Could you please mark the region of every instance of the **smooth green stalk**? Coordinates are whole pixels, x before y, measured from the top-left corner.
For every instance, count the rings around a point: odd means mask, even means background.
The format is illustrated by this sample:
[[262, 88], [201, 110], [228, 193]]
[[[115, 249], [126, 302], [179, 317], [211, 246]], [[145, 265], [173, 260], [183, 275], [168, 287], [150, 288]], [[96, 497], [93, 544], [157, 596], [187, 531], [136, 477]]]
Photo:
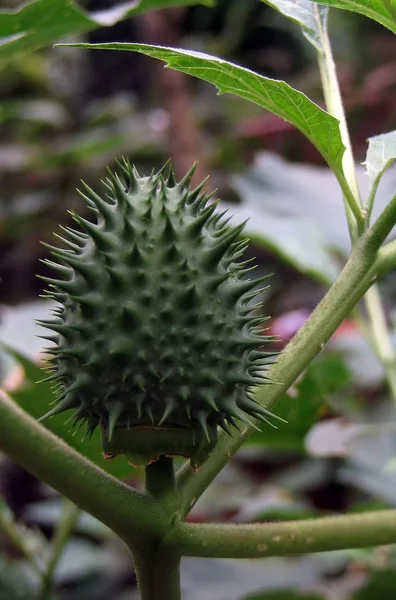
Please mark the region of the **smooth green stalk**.
[[173, 549], [159, 547], [159, 543], [151, 543], [131, 548], [140, 595], [140, 600], [181, 600], [180, 577], [180, 554], [177, 548]]
[[184, 556], [230, 558], [258, 558], [274, 556], [285, 556], [353, 548], [361, 548], [396, 543], [396, 510], [386, 510], [297, 521], [246, 525], [182, 524], [171, 532], [164, 542], [164, 546], [170, 551], [177, 548]]
[[42, 580], [41, 589], [39, 595], [39, 600], [47, 600], [53, 584], [53, 576], [60, 558], [67, 543], [77, 523], [80, 514], [80, 510], [76, 505], [65, 499], [63, 512], [51, 544], [49, 559], [45, 570], [42, 576]]
[[337, 177], [344, 194], [346, 214], [352, 241], [355, 240], [357, 235], [362, 231], [363, 223], [363, 216], [361, 210], [360, 190], [358, 185], [352, 148], [341, 94], [334, 60], [326, 24], [319, 16], [319, 7], [314, 7], [317, 14], [316, 19], [318, 26], [320, 40], [323, 51], [317, 53], [319, 67], [324, 95], [328, 112], [338, 120], [340, 129], [341, 138], [345, 147], [345, 151], [343, 157], [343, 165], [344, 177]]
[[[262, 386], [256, 390], [256, 398], [267, 408], [271, 408], [284, 394], [313, 359], [321, 350], [338, 327], [372, 284], [376, 276], [374, 265], [378, 249], [396, 222], [396, 196], [385, 209], [371, 229], [360, 238], [338, 279], [331, 288], [296, 335], [286, 347], [268, 373], [269, 377], [280, 384]], [[228, 461], [232, 454], [236, 452], [251, 433], [253, 428], [245, 427], [242, 434], [231, 437], [222, 434], [217, 445], [209, 458], [196, 473], [187, 463], [178, 473], [178, 481], [182, 496], [182, 512], [186, 515], [209, 484]]]
[[50, 486], [104, 523], [122, 538], [134, 536], [138, 540], [145, 535], [166, 531], [168, 518], [159, 505], [149, 496], [140, 494], [119, 480], [106, 473], [45, 428], [24, 411], [3, 392], [0, 392], [0, 421], [1, 425], [0, 450]]
[[390, 334], [387, 323], [384, 309], [378, 286], [374, 284], [367, 292], [364, 298], [370, 326], [370, 332], [373, 346], [378, 357], [384, 366], [388, 383], [392, 396], [393, 401], [396, 402], [396, 371], [395, 354]]
[[384, 275], [395, 268], [396, 268], [396, 239], [395, 241], [390, 242], [381, 248], [378, 253], [377, 264], [377, 268], [378, 276], [380, 277]]
[[376, 178], [371, 186], [367, 201], [363, 209], [365, 222], [367, 227], [369, 226], [371, 218], [372, 210], [373, 210], [374, 202], [378, 188], [379, 183], [381, 179], [381, 176], [376, 177]]
[[[373, 286], [368, 292], [364, 298], [370, 326], [370, 333], [372, 337], [374, 347], [385, 368], [386, 376], [392, 396], [394, 402], [396, 402], [396, 379], [395, 354], [390, 333], [387, 324], [384, 310], [380, 294], [377, 286]], [[372, 228], [372, 230], [381, 232], [383, 227], [386, 234], [384, 240], [393, 228], [386, 225], [388, 218], [390, 224], [396, 205], [396, 194], [386, 207]], [[378, 271], [382, 274], [394, 266], [394, 258], [393, 253], [396, 245], [392, 242], [379, 250], [378, 257]]]
[[[320, 25], [320, 36], [323, 52], [318, 52], [318, 60], [322, 83], [327, 109], [333, 116], [339, 120], [341, 138], [345, 147], [343, 159], [343, 167], [345, 179], [359, 207], [361, 202], [352, 147], [338, 81], [337, 74], [326, 26], [318, 17], [317, 21]], [[387, 326], [382, 300], [377, 286], [373, 286], [367, 293], [364, 299], [366, 309], [368, 314], [370, 335], [372, 339], [374, 348], [384, 366], [389, 387], [394, 401], [396, 402], [396, 369], [394, 365], [394, 351], [392, 345], [390, 333]], [[367, 203], [363, 210], [364, 226], [369, 227], [371, 215], [378, 186], [381, 176], [378, 176], [374, 182], [371, 188]], [[356, 241], [356, 232], [347, 211], [348, 221], [352, 242]], [[357, 219], [357, 233], [360, 234], [362, 230], [360, 219]], [[355, 216], [355, 211], [344, 190], [344, 195]], [[319, 14], [319, 7], [315, 7], [317, 14]]]
[[146, 478], [146, 492], [162, 504], [163, 509], [171, 512], [171, 514], [176, 514], [179, 496], [176, 483], [173, 461], [172, 457], [161, 456], [158, 460], [148, 465], [145, 472]]

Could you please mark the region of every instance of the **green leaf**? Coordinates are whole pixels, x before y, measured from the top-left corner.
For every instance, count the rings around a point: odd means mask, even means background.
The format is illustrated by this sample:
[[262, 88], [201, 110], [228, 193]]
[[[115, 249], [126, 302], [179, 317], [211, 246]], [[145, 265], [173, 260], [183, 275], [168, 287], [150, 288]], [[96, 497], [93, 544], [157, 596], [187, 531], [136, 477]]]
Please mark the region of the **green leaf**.
[[284, 82], [271, 79], [257, 74], [249, 70], [219, 58], [196, 51], [141, 44], [113, 43], [104, 44], [66, 44], [71, 46], [94, 49], [135, 51], [165, 61], [169, 67], [209, 82], [215, 85], [221, 93], [230, 93], [255, 103], [291, 123], [303, 133], [316, 147], [323, 156], [338, 177], [342, 180], [342, 156], [345, 149], [341, 139], [338, 121], [315, 104], [304, 94], [296, 90]]
[[147, 11], [178, 6], [197, 4], [213, 5], [211, 0], [130, 0], [108, 9], [89, 13], [83, 10], [72, 0], [36, 0], [26, 4], [21, 8], [10, 12], [6, 11], [0, 11], [0, 58], [7, 58], [17, 53], [28, 52], [47, 45], [67, 36], [81, 34], [105, 26], [111, 26], [120, 21]]
[[367, 172], [372, 184], [378, 184], [378, 182], [384, 172], [393, 162], [396, 158], [396, 129], [395, 131], [369, 138], [368, 143], [369, 143], [366, 160], [363, 164], [366, 166]]
[[300, 26], [303, 34], [310, 43], [321, 53], [322, 47], [321, 33], [326, 27], [328, 9], [323, 6], [318, 6], [314, 4], [309, 0], [300, 0], [297, 2], [294, 0], [260, 0], [275, 9]]
[[396, 574], [394, 569], [387, 568], [389, 570], [381, 570], [372, 574], [367, 584], [361, 588], [352, 596], [353, 600], [372, 600], [375, 598], [394, 598], [396, 594]]
[[395, 33], [396, 33], [396, 0], [312, 0], [316, 3], [333, 7], [347, 10], [361, 14], [370, 18], [380, 23]]
[[[112, 460], [106, 460], [103, 456], [103, 451], [100, 439], [100, 434], [97, 430], [91, 438], [83, 440], [83, 433], [80, 429], [76, 432], [72, 430], [72, 417], [73, 411], [47, 419], [42, 423], [45, 427], [60, 437], [67, 443], [104, 470], [119, 478], [133, 475], [133, 469], [124, 457], [118, 457]], [[37, 383], [46, 376], [45, 372], [36, 364], [19, 352], [5, 348], [23, 368], [25, 376], [25, 383], [16, 390], [8, 393], [20, 407], [36, 419], [40, 418], [47, 412], [50, 405], [55, 399], [50, 383]]]

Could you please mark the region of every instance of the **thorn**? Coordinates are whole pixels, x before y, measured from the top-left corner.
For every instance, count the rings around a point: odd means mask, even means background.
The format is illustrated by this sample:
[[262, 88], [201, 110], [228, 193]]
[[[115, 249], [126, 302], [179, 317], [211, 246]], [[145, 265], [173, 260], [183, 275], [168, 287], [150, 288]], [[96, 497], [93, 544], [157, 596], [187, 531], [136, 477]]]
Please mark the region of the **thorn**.
[[175, 407], [175, 402], [173, 398], [172, 398], [170, 399], [169, 399], [165, 409], [162, 417], [158, 424], [160, 427], [166, 419], [170, 416], [173, 411]]
[[179, 181], [178, 186], [181, 191], [189, 187], [192, 178], [196, 170], [198, 164], [196, 160], [191, 167], [187, 172], [183, 178]]
[[108, 437], [109, 441], [111, 441], [113, 434], [120, 416], [124, 411], [124, 406], [122, 402], [115, 402], [109, 410], [108, 433]]
[[142, 407], [144, 400], [146, 396], [145, 393], [138, 393], [136, 397], [136, 403], [138, 419], [140, 420], [142, 415]]
[[201, 389], [200, 392], [201, 396], [203, 397], [205, 401], [214, 411], [219, 412], [219, 409], [214, 399], [215, 398], [215, 394], [213, 392], [208, 389]]
[[200, 410], [202, 411], [198, 411], [197, 415], [197, 419], [201, 427], [208, 442], [210, 443], [210, 437], [209, 433], [206, 419], [207, 415], [206, 411]]
[[50, 418], [65, 411], [76, 407], [76, 399], [68, 394], [53, 408], [44, 415], [38, 419], [38, 422], [41, 422], [48, 418]]
[[146, 409], [147, 414], [151, 421], [153, 425], [154, 423], [154, 419], [153, 415], [152, 408], [149, 404]]

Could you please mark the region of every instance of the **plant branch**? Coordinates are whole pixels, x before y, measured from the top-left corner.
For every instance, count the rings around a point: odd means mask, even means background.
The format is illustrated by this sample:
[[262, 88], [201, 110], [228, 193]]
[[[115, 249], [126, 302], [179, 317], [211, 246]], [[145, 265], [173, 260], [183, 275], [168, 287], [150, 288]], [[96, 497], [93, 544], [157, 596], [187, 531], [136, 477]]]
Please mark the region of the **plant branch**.
[[384, 275], [396, 267], [396, 240], [390, 242], [381, 248], [380, 248], [376, 262], [376, 267], [379, 277]]
[[[366, 294], [364, 299], [369, 321], [369, 332], [372, 339], [374, 349], [384, 366], [388, 383], [394, 403], [396, 401], [396, 367], [394, 363], [395, 354], [390, 333], [387, 325], [385, 313], [382, 301], [378, 287], [375, 284]], [[395, 195], [375, 223], [372, 228], [374, 235], [387, 236], [390, 232], [392, 228], [392, 215], [396, 214], [396, 195]], [[381, 268], [380, 264], [382, 259], [382, 267], [383, 269], [384, 257], [390, 251], [385, 248], [380, 249], [378, 261], [378, 267]]]
[[379, 183], [381, 179], [383, 172], [378, 176], [377, 176], [371, 186], [367, 200], [364, 207], [364, 215], [366, 226], [369, 226], [370, 222], [375, 199]]
[[394, 402], [396, 402], [396, 373], [395, 354], [390, 333], [387, 324], [384, 308], [379, 290], [378, 285], [374, 285], [365, 293], [365, 303], [370, 325], [370, 330], [369, 334], [372, 339], [372, 343], [378, 357], [384, 366], [388, 383], [392, 396]]
[[[341, 136], [346, 149], [343, 158], [343, 165], [344, 175], [349, 188], [359, 205], [359, 211], [362, 215], [360, 208], [361, 202], [352, 147], [347, 124], [335, 66], [332, 54], [330, 42], [327, 31], [326, 20], [318, 17], [319, 29], [323, 52], [318, 52], [318, 60], [327, 108], [332, 115], [339, 119]], [[396, 368], [394, 364], [394, 352], [390, 334], [387, 326], [384, 308], [378, 287], [375, 285], [365, 294], [364, 301], [368, 316], [369, 332], [375, 350], [385, 369], [387, 379], [393, 400], [396, 401]], [[382, 172], [375, 180], [371, 188], [367, 203], [363, 210], [364, 225], [367, 229], [369, 225], [375, 197]], [[349, 211], [346, 212], [352, 241], [356, 239], [355, 229], [350, 218]], [[344, 196], [356, 218], [354, 208], [344, 190]], [[362, 223], [357, 218], [358, 234], [362, 231], [361, 227]], [[320, 8], [315, 6], [315, 10], [318, 16]]]
[[[339, 277], [302, 327], [280, 355], [277, 361], [268, 371], [269, 377], [279, 384], [261, 386], [256, 391], [256, 398], [263, 406], [270, 408], [280, 399], [312, 360], [321, 350], [338, 327], [372, 284], [375, 279], [375, 261], [378, 249], [396, 221], [396, 196], [394, 202], [390, 203], [370, 230], [366, 231], [357, 242], [349, 259]], [[231, 455], [236, 452], [253, 430], [245, 426], [242, 433], [231, 437], [226, 434], [219, 436], [219, 442], [208, 459], [195, 474], [187, 462], [178, 472], [178, 482], [182, 497], [182, 511], [185, 516], [209, 484], [228, 461]]]
[[163, 549], [158, 547], [158, 543], [148, 545], [140, 545], [139, 548], [131, 548], [140, 595], [141, 600], [181, 600], [180, 577], [180, 554], [177, 548], [171, 550], [167, 548]]
[[178, 501], [178, 493], [175, 476], [173, 461], [172, 457], [161, 456], [158, 460], [148, 465], [145, 472], [146, 476], [146, 492], [149, 494], [159, 502], [160, 502], [164, 510], [168, 509], [172, 513], [174, 513], [177, 507]]
[[47, 600], [49, 594], [50, 594], [53, 582], [53, 577], [56, 567], [64, 549], [77, 523], [80, 514], [80, 510], [76, 505], [65, 499], [63, 513], [51, 544], [50, 555], [46, 568], [42, 576], [41, 588], [39, 596], [39, 600]]
[[88, 512], [104, 523], [122, 538], [128, 537], [143, 538], [150, 533], [159, 533], [166, 530], [168, 519], [159, 506], [148, 496], [140, 494], [119, 480], [106, 473], [73, 449], [27, 414], [3, 392], [0, 392], [0, 450], [84, 510]]
[[[327, 28], [327, 19], [320, 17], [320, 7], [314, 7], [316, 12], [316, 18], [322, 50], [322, 52], [317, 53], [318, 62], [327, 109], [330, 114], [339, 120], [340, 134], [345, 147], [345, 151], [343, 157], [343, 176], [337, 177], [344, 194], [346, 214], [352, 240], [356, 239], [356, 234], [361, 232], [364, 222], [361, 210], [361, 203], [360, 192], [357, 180], [355, 164], [346, 118], [334, 60]], [[355, 217], [356, 221], [352, 218]]]
[[396, 543], [396, 510], [386, 510], [355, 514], [350, 514], [288, 522], [244, 525], [190, 524], [181, 524], [166, 537], [163, 543], [170, 551], [176, 548], [185, 556], [229, 558], [252, 558], [294, 555], [351, 548], [361, 548]]

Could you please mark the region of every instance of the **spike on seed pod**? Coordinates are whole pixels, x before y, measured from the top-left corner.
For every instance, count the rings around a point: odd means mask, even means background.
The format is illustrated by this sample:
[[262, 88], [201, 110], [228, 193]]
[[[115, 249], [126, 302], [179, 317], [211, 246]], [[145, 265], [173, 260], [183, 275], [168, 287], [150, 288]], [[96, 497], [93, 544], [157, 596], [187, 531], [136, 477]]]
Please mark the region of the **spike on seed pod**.
[[[118, 165], [120, 175], [111, 173], [105, 183], [107, 200], [84, 184], [82, 198], [97, 209], [92, 222], [72, 214], [82, 232], [64, 227], [62, 241], [70, 250], [51, 248], [53, 254], [63, 264], [47, 262], [48, 266], [68, 280], [44, 278], [52, 286], [59, 302], [56, 321], [41, 324], [59, 334], [50, 340], [58, 344], [51, 349], [49, 380], [58, 383], [57, 401], [46, 417], [74, 408], [76, 424], [86, 421], [89, 436], [100, 426], [105, 452], [143, 455], [141, 449], [134, 447], [134, 439], [143, 439], [134, 432], [144, 427], [144, 435], [154, 440], [159, 431], [172, 430], [163, 453], [186, 455], [194, 460], [194, 453], [213, 446], [221, 429], [230, 434], [239, 421], [250, 424], [250, 418], [265, 420], [272, 415], [251, 397], [252, 386], [265, 381], [265, 369], [273, 354], [257, 351], [270, 340], [255, 329], [260, 322], [248, 302], [260, 293], [255, 289], [259, 280], [244, 281], [245, 263], [237, 261], [247, 246], [239, 240], [244, 224], [232, 227], [214, 203], [207, 205], [210, 196], [202, 191], [205, 182], [193, 190], [189, 188], [195, 169], [195, 164], [178, 184], [169, 164], [149, 177], [141, 177], [125, 158]], [[147, 461], [156, 459], [147, 443]]]

